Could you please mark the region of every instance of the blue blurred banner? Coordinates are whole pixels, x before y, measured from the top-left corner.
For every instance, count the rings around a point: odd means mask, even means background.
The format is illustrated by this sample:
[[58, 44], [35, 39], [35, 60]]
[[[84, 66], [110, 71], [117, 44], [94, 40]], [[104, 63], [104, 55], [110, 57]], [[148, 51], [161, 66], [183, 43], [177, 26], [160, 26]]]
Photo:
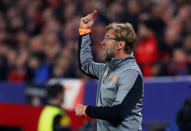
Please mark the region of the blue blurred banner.
[[96, 97], [97, 91], [98, 81], [94, 80], [96, 81], [87, 81], [85, 85], [84, 94], [84, 104], [87, 105], [96, 105]]
[[25, 84], [21, 83], [0, 83], [0, 102], [4, 102], [13, 103], [20, 104], [25, 103], [26, 99], [24, 91], [25, 89]]
[[143, 102], [144, 104], [142, 114], [143, 112], [143, 121], [146, 122], [155, 121], [153, 122], [166, 121], [170, 121], [175, 118], [177, 112], [181, 107], [183, 104], [185, 99], [189, 97], [191, 97], [191, 89], [189, 86], [190, 82], [188, 81], [178, 82], [174, 81], [172, 82], [165, 82], [161, 83], [161, 82], [156, 83], [158, 82], [153, 83], [145, 82], [145, 91], [144, 95], [145, 95]]

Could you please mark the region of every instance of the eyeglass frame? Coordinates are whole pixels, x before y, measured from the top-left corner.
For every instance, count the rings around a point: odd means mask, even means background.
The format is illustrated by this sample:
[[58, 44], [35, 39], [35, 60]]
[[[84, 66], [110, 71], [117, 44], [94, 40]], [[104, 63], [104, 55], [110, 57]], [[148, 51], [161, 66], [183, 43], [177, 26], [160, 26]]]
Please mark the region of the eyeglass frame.
[[110, 37], [106, 35], [104, 36], [104, 40], [109, 40], [110, 39], [118, 41], [120, 41], [115, 38]]

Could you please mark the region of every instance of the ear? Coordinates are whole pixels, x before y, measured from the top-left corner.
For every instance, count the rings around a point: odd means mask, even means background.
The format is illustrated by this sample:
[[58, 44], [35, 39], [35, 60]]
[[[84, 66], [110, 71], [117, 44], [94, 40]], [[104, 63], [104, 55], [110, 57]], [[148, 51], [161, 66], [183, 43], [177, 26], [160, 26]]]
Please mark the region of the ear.
[[118, 50], [124, 49], [125, 47], [125, 41], [119, 41], [118, 44]]

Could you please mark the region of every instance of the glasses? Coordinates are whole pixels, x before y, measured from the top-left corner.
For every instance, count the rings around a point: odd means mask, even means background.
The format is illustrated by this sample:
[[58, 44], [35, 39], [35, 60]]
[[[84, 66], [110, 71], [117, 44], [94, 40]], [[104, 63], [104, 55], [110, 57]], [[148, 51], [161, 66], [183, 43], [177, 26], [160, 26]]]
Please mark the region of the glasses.
[[110, 37], [106, 35], [105, 37], [104, 35], [104, 40], [109, 40], [110, 39], [118, 41], [116, 40], [118, 39]]

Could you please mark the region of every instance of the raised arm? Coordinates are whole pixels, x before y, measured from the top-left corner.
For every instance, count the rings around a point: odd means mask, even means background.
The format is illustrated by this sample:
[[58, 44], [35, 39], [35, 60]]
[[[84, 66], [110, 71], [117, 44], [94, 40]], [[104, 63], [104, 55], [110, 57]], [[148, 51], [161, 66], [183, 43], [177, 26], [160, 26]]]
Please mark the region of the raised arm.
[[96, 13], [96, 11], [93, 11], [93, 12], [84, 17], [81, 18], [80, 22], [79, 35], [80, 33], [79, 40], [79, 49], [78, 53], [79, 59], [79, 66], [81, 70], [85, 73], [89, 75], [92, 75], [96, 77], [97, 79], [102, 74], [105, 69], [105, 64], [97, 63], [96, 64], [93, 60], [91, 49], [91, 37], [90, 39], [91, 28], [94, 23], [94, 17]]

